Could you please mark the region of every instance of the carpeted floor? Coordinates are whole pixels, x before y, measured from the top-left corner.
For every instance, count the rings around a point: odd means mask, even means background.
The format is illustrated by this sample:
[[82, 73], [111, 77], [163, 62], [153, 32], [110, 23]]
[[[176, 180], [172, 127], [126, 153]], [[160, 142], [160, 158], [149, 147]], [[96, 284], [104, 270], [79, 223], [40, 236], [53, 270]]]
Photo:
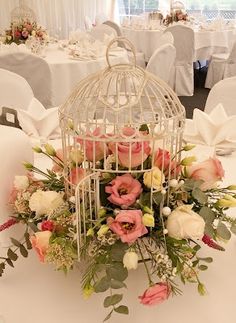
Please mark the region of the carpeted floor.
[[205, 105], [206, 101], [209, 91], [209, 89], [201, 88], [195, 88], [194, 93], [195, 94], [191, 97], [179, 97], [180, 100], [186, 110], [186, 114], [187, 118], [192, 118], [194, 108], [198, 108], [202, 110], [204, 110]]

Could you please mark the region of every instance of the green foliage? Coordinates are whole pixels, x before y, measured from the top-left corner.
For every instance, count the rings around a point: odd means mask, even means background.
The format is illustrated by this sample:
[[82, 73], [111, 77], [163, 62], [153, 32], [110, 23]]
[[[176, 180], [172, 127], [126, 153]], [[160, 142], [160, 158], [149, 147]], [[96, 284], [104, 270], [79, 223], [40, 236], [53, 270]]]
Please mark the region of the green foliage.
[[19, 258], [18, 257], [17, 254], [13, 251], [12, 250], [10, 247], [7, 252], [7, 255], [10, 260], [15, 261]]
[[119, 307], [115, 308], [114, 309], [115, 312], [122, 314], [128, 315], [129, 314], [129, 310], [127, 306], [121, 305]]
[[118, 303], [122, 300], [123, 296], [122, 294], [115, 294], [111, 296], [107, 296], [104, 301], [104, 307], [106, 308], [110, 306], [116, 305]]
[[206, 223], [213, 223], [214, 219], [215, 219], [216, 215], [209, 207], [205, 206], [203, 206], [200, 210], [199, 215], [201, 215]]
[[107, 276], [111, 278], [119, 281], [123, 281], [128, 277], [128, 273], [127, 269], [123, 266], [123, 262], [113, 262], [106, 270]]
[[223, 239], [225, 240], [229, 240], [231, 238], [231, 234], [229, 230], [228, 229], [225, 224], [220, 221], [219, 221], [216, 231], [217, 236], [218, 236]]
[[100, 279], [100, 280], [96, 282], [94, 286], [93, 286], [96, 293], [104, 292], [110, 288], [110, 278], [106, 276], [105, 276]]
[[200, 188], [197, 187], [193, 189], [192, 194], [193, 198], [199, 202], [199, 203], [203, 205], [204, 204], [206, 203], [208, 199], [207, 196]]

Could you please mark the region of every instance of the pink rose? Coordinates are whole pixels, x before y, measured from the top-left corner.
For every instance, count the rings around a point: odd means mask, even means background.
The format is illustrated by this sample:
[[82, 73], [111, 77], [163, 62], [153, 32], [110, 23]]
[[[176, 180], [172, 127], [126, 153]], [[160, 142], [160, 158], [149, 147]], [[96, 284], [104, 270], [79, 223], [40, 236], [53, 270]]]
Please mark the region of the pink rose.
[[115, 156], [117, 153], [118, 155], [119, 164], [124, 167], [130, 168], [131, 167], [136, 167], [140, 165], [146, 160], [149, 155], [151, 151], [151, 149], [148, 141], [134, 141], [134, 137], [135, 131], [133, 128], [129, 127], [125, 127], [122, 131], [123, 131], [123, 135], [127, 137], [128, 142], [121, 142], [117, 143], [113, 142], [109, 143], [109, 148]]
[[104, 138], [104, 137], [101, 133], [101, 128], [99, 127], [94, 130], [92, 134], [87, 134], [87, 136], [92, 136], [94, 140], [86, 140], [78, 139], [78, 141], [81, 145], [81, 149], [85, 150], [84, 151], [84, 154], [87, 160], [93, 162], [95, 162], [105, 158], [108, 154], [108, 148], [105, 142], [100, 141], [99, 138]]
[[34, 248], [38, 255], [41, 262], [44, 262], [45, 258], [49, 245], [49, 240], [52, 234], [52, 232], [50, 231], [39, 231], [34, 234], [34, 236], [31, 236], [30, 240], [33, 248]]
[[111, 194], [108, 198], [108, 200], [112, 203], [116, 205], [123, 206], [127, 207], [135, 203], [137, 197], [141, 194], [142, 190], [140, 182], [132, 177], [130, 174], [124, 174], [126, 175], [118, 176], [109, 183], [112, 185], [106, 186], [105, 191], [106, 193]]
[[138, 238], [148, 233], [148, 232], [147, 228], [143, 225], [142, 220], [142, 211], [140, 210], [121, 210], [118, 214], [114, 220], [111, 216], [107, 219], [107, 223], [110, 229], [119, 236], [122, 242], [131, 244], [137, 240], [137, 238]]
[[77, 168], [73, 168], [70, 173], [69, 178], [70, 182], [75, 185], [76, 185], [85, 177], [86, 173], [85, 169], [78, 167]]
[[29, 34], [27, 30], [23, 30], [22, 32], [22, 36], [23, 38], [27, 38]]
[[149, 287], [144, 293], [142, 296], [139, 296], [140, 302], [144, 305], [155, 305], [159, 304], [168, 299], [168, 298], [170, 294], [170, 288], [168, 284], [166, 283], [158, 283], [153, 286]]
[[21, 32], [17, 30], [15, 31], [14, 32], [14, 37], [16, 38], [20, 38], [21, 36]]
[[224, 177], [224, 171], [221, 162], [216, 158], [210, 158], [198, 164], [188, 167], [187, 170], [189, 178], [192, 178], [196, 180], [202, 180], [205, 182], [199, 187], [204, 191], [215, 187], [216, 183]]
[[154, 159], [154, 166], [158, 167], [161, 171], [163, 166], [163, 171], [166, 177], [167, 176], [168, 176], [170, 170], [170, 175], [174, 176], [178, 176], [181, 170], [181, 166], [177, 164], [177, 162], [173, 160], [171, 160], [171, 156], [169, 152], [169, 151], [158, 148], [158, 150], [156, 152]]

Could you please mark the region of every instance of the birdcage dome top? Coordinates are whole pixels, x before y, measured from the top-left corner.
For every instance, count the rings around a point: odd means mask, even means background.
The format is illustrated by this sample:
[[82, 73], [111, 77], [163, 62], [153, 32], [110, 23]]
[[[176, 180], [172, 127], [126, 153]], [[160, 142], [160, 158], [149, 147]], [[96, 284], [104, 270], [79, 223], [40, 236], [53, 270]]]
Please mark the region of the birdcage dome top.
[[[108, 61], [108, 67], [101, 71], [88, 77], [79, 83], [76, 89], [61, 108], [60, 113], [61, 120], [66, 120], [67, 125], [73, 124], [73, 128], [88, 131], [88, 128], [100, 124], [104, 126], [113, 124], [123, 126], [128, 124], [132, 126], [145, 124], [154, 125], [158, 123], [173, 120], [179, 122], [185, 120], [185, 110], [177, 96], [167, 84], [152, 74], [137, 66], [135, 63], [131, 65], [127, 64], [111, 65], [109, 61], [109, 57], [107, 57]], [[109, 56], [109, 47], [106, 55]]]
[[14, 8], [11, 12], [11, 22], [27, 21], [34, 22], [36, 21], [36, 15], [34, 11], [23, 2], [21, 2], [19, 6]]

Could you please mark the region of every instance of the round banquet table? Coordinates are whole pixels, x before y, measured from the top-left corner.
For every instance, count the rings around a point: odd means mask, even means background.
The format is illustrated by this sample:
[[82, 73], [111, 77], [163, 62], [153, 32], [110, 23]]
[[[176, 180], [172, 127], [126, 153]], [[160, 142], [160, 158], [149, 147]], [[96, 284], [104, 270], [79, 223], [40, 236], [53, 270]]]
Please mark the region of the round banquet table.
[[[233, 43], [236, 39], [236, 29], [217, 31], [200, 30], [200, 31], [194, 30], [194, 60], [208, 60], [213, 53], [223, 53], [228, 51], [232, 47]], [[159, 45], [159, 40], [164, 30], [146, 30], [127, 28], [122, 27], [122, 31], [123, 35], [129, 39], [134, 45], [137, 51], [143, 52], [147, 62]]]
[[[75, 58], [71, 58], [65, 51], [57, 49], [59, 50], [47, 50], [45, 59], [49, 66], [51, 72], [52, 82], [51, 87], [52, 87], [50, 92], [52, 97], [51, 98], [52, 106], [58, 106], [62, 104], [71, 93], [79, 81], [83, 79], [89, 75], [98, 71], [106, 67], [107, 65], [105, 56], [94, 60], [80, 60]], [[110, 58], [111, 64], [128, 63], [128, 59], [127, 52], [121, 48], [119, 51], [114, 52]]]
[[[0, 323], [101, 323], [109, 311], [101, 306], [106, 294], [93, 294], [90, 299], [85, 301], [81, 295], [80, 287], [81, 273], [77, 269], [65, 276], [62, 272], [55, 271], [52, 266], [40, 264], [35, 253], [31, 252], [29, 258], [24, 259], [20, 257], [15, 264], [15, 268], [7, 268], [6, 272], [0, 280]], [[197, 323], [201, 322], [212, 323], [235, 323], [235, 301], [236, 279], [235, 271], [236, 265], [236, 239], [233, 235], [231, 241], [227, 243], [225, 252], [216, 251], [206, 246], [202, 248], [201, 256], [212, 256], [214, 260], [207, 271], [201, 273], [200, 279], [206, 286], [208, 292], [206, 296], [199, 296], [195, 284], [180, 285], [183, 292], [183, 296], [172, 297], [162, 304], [152, 307], [145, 307], [139, 303], [137, 296], [142, 294], [147, 286], [147, 279], [142, 265], [135, 271], [130, 272], [130, 276], [127, 281], [128, 289], [124, 291], [124, 299], [122, 303], [128, 305], [130, 312], [129, 316], [114, 314], [108, 322], [113, 323], [151, 323], [155, 322], [172, 323]], [[236, 153], [230, 156], [220, 157], [226, 172], [225, 184], [236, 183], [236, 175], [234, 171], [236, 159]], [[201, 154], [204, 149], [200, 148]]]

